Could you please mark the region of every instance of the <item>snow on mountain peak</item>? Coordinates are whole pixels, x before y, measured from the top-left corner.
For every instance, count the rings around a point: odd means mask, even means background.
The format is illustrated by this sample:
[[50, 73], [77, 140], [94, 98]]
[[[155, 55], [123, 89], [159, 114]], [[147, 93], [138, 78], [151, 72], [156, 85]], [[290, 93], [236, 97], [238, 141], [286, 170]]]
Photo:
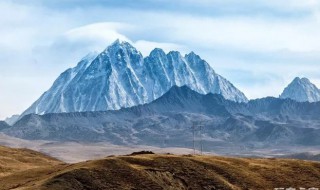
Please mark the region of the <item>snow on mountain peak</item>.
[[186, 57], [184, 58], [189, 59], [199, 59], [197, 60], [201, 59], [199, 55], [196, 54], [192, 51], [184, 56]]
[[81, 59], [80, 62], [83, 61], [88, 60], [92, 60], [98, 56], [99, 54], [99, 52], [95, 51], [89, 53]]
[[109, 46], [117, 46], [125, 44], [129, 44], [129, 45], [131, 44], [127, 42], [127, 41], [119, 39], [117, 39]]
[[304, 77], [300, 78], [301, 77], [297, 77], [292, 81], [295, 83], [300, 83], [308, 85], [312, 85], [312, 84], [309, 79]]
[[152, 50], [149, 55], [151, 57], [162, 57], [166, 55], [166, 53], [160, 48], [156, 48]]
[[49, 113], [70, 112], [115, 110], [124, 107], [129, 107], [140, 104], [148, 103], [160, 97], [174, 86], [187, 86], [193, 90], [203, 94], [213, 93], [220, 94], [227, 99], [239, 102], [246, 102], [247, 99], [243, 93], [233, 86], [230, 82], [214, 72], [207, 62], [203, 60], [199, 56], [192, 52], [184, 57], [177, 51], [172, 51], [167, 54], [161, 49], [157, 48], [152, 51], [149, 56], [144, 58], [140, 52], [128, 42], [117, 40], [98, 55], [88, 56], [81, 60], [77, 67], [68, 70], [61, 74], [50, 89], [46, 92], [28, 109], [23, 114], [35, 113], [40, 114]]
[[280, 98], [284, 99], [288, 98], [301, 102], [307, 102], [305, 101], [311, 102], [315, 102], [320, 101], [320, 91], [313, 83], [312, 84], [308, 78], [302, 78], [296, 77], [284, 90], [282, 94], [281, 93]]
[[111, 44], [111, 45], [107, 47], [105, 51], [116, 51], [120, 49], [121, 49], [129, 51], [138, 52], [135, 47], [134, 47], [129, 43], [126, 41], [122, 41], [124, 40], [117, 39], [116, 41]]

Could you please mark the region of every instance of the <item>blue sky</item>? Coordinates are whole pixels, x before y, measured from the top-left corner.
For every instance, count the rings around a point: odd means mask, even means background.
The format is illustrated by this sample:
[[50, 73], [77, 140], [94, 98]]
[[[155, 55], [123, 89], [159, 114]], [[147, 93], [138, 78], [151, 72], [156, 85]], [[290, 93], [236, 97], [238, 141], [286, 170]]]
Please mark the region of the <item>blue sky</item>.
[[286, 85], [296, 76], [307, 77], [320, 87], [320, 0], [288, 0], [284, 1], [270, 0], [170, 0], [67, 0], [8, 0], [0, 2], [0, 89], [0, 119], [16, 113], [20, 113], [34, 102], [43, 92], [49, 88], [57, 76], [68, 67], [73, 67], [83, 56], [92, 51], [101, 51], [117, 38], [129, 41], [146, 56], [154, 47], [162, 47], [165, 51], [178, 50], [185, 54], [192, 50], [209, 62], [216, 72], [227, 78], [250, 98], [258, 98], [266, 96], [278, 96]]

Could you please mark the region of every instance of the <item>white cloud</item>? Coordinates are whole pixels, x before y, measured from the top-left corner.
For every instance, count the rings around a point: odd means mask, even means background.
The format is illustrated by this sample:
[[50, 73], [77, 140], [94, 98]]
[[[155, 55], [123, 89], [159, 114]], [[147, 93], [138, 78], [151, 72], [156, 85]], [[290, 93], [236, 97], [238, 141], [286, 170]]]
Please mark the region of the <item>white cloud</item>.
[[164, 43], [148, 41], [143, 40], [139, 40], [133, 44], [144, 56], [148, 56], [151, 51], [155, 48], [160, 48], [164, 50], [167, 53], [172, 50], [179, 51], [183, 54], [183, 53], [187, 53], [188, 49], [184, 46], [172, 43]]
[[58, 3], [51, 1], [29, 1], [13, 0], [0, 2], [0, 52], [0, 88], [4, 89], [0, 95], [0, 118], [13, 114], [21, 112], [45, 91], [49, 88], [55, 78], [68, 67], [74, 66], [79, 59], [90, 51], [101, 51], [108, 45], [118, 38], [131, 42], [139, 50], [146, 56], [155, 47], [163, 48], [167, 52], [171, 50], [178, 50], [184, 53], [193, 50], [210, 63], [216, 71], [227, 78], [252, 98], [270, 95], [276, 96], [281, 92], [282, 88], [296, 76], [306, 76], [320, 85], [320, 74], [316, 74], [320, 67], [320, 35], [320, 1], [314, 0], [290, 0], [286, 1], [266, 0], [253, 1], [249, 0], [210, 0], [164, 1], [145, 1], [142, 8], [137, 2], [133, 5], [112, 1], [108, 3], [79, 1], [75, 7], [68, 1], [62, 0]]
[[122, 34], [119, 33], [118, 30], [121, 29], [129, 28], [130, 26], [125, 24], [117, 23], [103, 22], [105, 23], [96, 23], [72, 29], [68, 31], [63, 35], [63, 40], [62, 38], [63, 43], [74, 43], [76, 44], [81, 43], [93, 45], [89, 48], [92, 50], [101, 51], [105, 48], [107, 44], [111, 44], [116, 39], [124, 40], [130, 42], [132, 41]]
[[75, 66], [78, 61], [90, 52], [99, 52], [103, 51], [106, 47], [117, 39], [125, 40], [131, 42], [125, 35], [122, 34], [117, 30], [130, 28], [130, 26], [124, 24], [111, 22], [105, 22], [101, 23], [96, 23], [82, 26], [70, 29], [61, 34], [55, 38], [54, 37], [52, 42], [41, 46], [37, 46], [33, 48], [33, 55], [39, 63], [45, 64], [49, 67], [58, 66], [61, 73], [62, 68], [66, 69], [66, 68]]
[[187, 49], [183, 46], [178, 44], [170, 43], [158, 42], [143, 40], [133, 41], [121, 32], [126, 31], [136, 30], [133, 26], [121, 23], [109, 22], [100, 22], [102, 23], [97, 23], [81, 26], [67, 31], [63, 34], [61, 36], [57, 37], [55, 41], [47, 46], [39, 46], [34, 49], [34, 54], [38, 62], [43, 63], [54, 65], [62, 65], [65, 67], [72, 67], [83, 57], [89, 52], [102, 52], [109, 45], [118, 39], [126, 41], [130, 43], [138, 49], [144, 56], [148, 56], [151, 51], [155, 48], [161, 48], [165, 51], [168, 52], [172, 50], [178, 50], [182, 52], [182, 53], [186, 53]]
[[244, 50], [265, 51], [273, 51], [285, 49], [292, 51], [314, 51], [320, 49], [320, 36], [316, 34], [320, 33], [320, 27], [315, 20], [280, 21], [268, 20], [256, 18], [201, 18], [187, 17], [185, 18], [181, 17], [174, 20], [172, 24], [172, 39], [201, 44], [208, 47], [226, 47]]

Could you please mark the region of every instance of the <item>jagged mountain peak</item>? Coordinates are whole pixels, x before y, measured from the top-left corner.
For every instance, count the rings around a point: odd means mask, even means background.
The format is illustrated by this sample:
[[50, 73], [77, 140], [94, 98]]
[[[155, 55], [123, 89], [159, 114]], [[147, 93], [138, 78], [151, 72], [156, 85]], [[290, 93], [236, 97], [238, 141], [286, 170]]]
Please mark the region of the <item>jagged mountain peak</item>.
[[150, 102], [160, 97], [169, 90], [172, 86], [187, 86], [198, 93], [205, 94], [211, 93], [216, 94], [220, 94], [227, 99], [240, 102], [246, 102], [247, 100], [243, 93], [236, 88], [230, 82], [219, 75], [203, 60], [199, 56], [192, 52], [184, 57], [177, 51], [170, 51], [167, 55], [162, 49], [157, 48], [152, 51], [149, 56], [144, 58], [138, 50], [126, 41], [116, 40], [101, 53], [96, 56], [87, 56], [81, 60], [77, 67], [69, 69], [59, 76], [52, 87], [46, 92], [27, 110], [22, 115], [33, 113], [41, 114], [50, 113], [90, 111], [95, 111], [116, 110], [125, 107], [129, 107]]
[[115, 41], [110, 45], [106, 48], [104, 52], [106, 52], [113, 53], [119, 51], [121, 48], [121, 50], [125, 50], [129, 52], [134, 52], [138, 53], [138, 52], [140, 53], [137, 49], [128, 42], [123, 40], [118, 39]]
[[183, 98], [187, 97], [191, 95], [192, 96], [200, 94], [195, 91], [191, 90], [188, 86], [184, 85], [179, 87], [180, 86], [174, 85], [174, 86], [170, 88], [170, 89], [167, 93], [166, 92], [164, 96], [171, 97], [179, 98]]
[[309, 79], [304, 77], [300, 78], [301, 77], [296, 77], [284, 90], [282, 94], [281, 93], [280, 98], [285, 99], [287, 98], [292, 99], [299, 102], [307, 102], [305, 101], [311, 102], [315, 102], [320, 101], [320, 91]]
[[95, 58], [99, 55], [99, 52], [97, 51], [93, 51], [91, 52], [90, 52], [81, 59], [80, 62], [83, 61], [89, 60], [93, 60]]
[[166, 56], [166, 53], [160, 48], [155, 48], [150, 52], [149, 57], [161, 57]]
[[182, 59], [183, 57], [179, 51], [171, 51], [166, 55], [169, 57], [175, 58], [178, 59]]
[[298, 77], [295, 77], [293, 81], [291, 82], [295, 83], [310, 84], [312, 84], [309, 79], [305, 77], [300, 77], [302, 78]]
[[122, 46], [130, 46], [132, 45], [128, 42], [124, 40], [117, 38], [119, 39], [117, 39], [110, 45], [111, 47]]
[[192, 51], [184, 56], [186, 57], [184, 58], [189, 59], [195, 59], [198, 60], [202, 58], [197, 54], [194, 52]]
[[6, 118], [5, 121], [7, 124], [11, 125], [15, 124], [15, 122], [19, 120], [20, 116], [20, 115], [15, 114], [17, 115], [13, 115], [11, 116]]

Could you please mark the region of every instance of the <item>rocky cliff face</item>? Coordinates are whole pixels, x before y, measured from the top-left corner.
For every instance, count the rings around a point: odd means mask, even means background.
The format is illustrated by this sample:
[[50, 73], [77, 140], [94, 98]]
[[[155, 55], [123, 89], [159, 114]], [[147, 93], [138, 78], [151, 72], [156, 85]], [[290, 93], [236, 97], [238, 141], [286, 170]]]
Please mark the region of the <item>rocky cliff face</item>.
[[284, 99], [289, 98], [296, 101], [303, 102], [307, 102], [305, 101], [311, 102], [315, 102], [320, 101], [320, 91], [315, 85], [311, 83], [309, 79], [296, 77], [284, 90], [282, 94], [281, 93], [280, 98]]
[[29, 108], [22, 115], [33, 113], [39, 114], [69, 112], [94, 111], [116, 110], [125, 107], [129, 107], [150, 102], [158, 98], [168, 91], [173, 85], [181, 86], [185, 85], [194, 90], [202, 94], [212, 93], [217, 94], [221, 94], [224, 98], [238, 102], [247, 102], [245, 95], [224, 78], [219, 75], [210, 67], [208, 63], [192, 52], [184, 56], [178, 52], [172, 51], [167, 54], [162, 50], [157, 48], [152, 51], [149, 56], [145, 57], [129, 43], [117, 40], [98, 55], [89, 55], [82, 59], [75, 68], [69, 69], [60, 75], [51, 88], [46, 92]]

